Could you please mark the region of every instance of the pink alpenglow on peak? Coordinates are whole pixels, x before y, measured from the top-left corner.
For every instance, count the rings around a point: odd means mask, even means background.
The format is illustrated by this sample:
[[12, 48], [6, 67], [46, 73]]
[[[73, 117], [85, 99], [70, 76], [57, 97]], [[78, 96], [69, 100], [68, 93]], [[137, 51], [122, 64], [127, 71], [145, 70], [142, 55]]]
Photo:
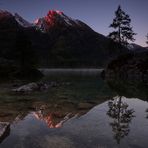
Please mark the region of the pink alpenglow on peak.
[[40, 23], [41, 19], [45, 19], [45, 20], [48, 24], [49, 25], [54, 25], [53, 22], [55, 20], [57, 16], [65, 14], [61, 11], [57, 10], [50, 10], [47, 15], [48, 16], [46, 16], [42, 18], [36, 19], [34, 22], [34, 24], [36, 24]]
[[56, 10], [57, 13], [62, 15], [64, 13], [62, 11]]
[[58, 10], [50, 10], [48, 13], [48, 15], [58, 15], [56, 14], [60, 15], [63, 15], [63, 12]]
[[64, 13], [60, 11], [56, 10], [50, 10], [45, 18], [45, 20], [50, 27], [55, 25], [57, 21], [58, 18], [59, 20], [59, 16], [60, 18], [63, 14], [64, 16]]
[[62, 12], [63, 11], [55, 10], [50, 10], [47, 15], [34, 21], [34, 23], [37, 28], [38, 29], [42, 31], [43, 32], [47, 32], [54, 27], [57, 28], [64, 28], [73, 27], [78, 28], [83, 27], [81, 28], [87, 27], [87, 28], [89, 27], [80, 21], [76, 19], [71, 19], [73, 18], [69, 17]]
[[39, 20], [40, 19], [36, 19], [34, 22], [34, 24], [38, 24]]

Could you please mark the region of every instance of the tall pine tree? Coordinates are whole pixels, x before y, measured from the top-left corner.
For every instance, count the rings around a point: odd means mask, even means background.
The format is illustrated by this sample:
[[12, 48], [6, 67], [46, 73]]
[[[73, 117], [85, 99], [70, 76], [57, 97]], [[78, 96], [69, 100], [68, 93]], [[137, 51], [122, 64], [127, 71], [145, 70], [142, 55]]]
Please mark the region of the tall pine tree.
[[119, 5], [117, 10], [115, 12], [115, 18], [113, 20], [112, 24], [109, 26], [115, 29], [115, 31], [111, 32], [109, 35], [109, 37], [120, 44], [125, 45], [123, 46], [127, 46], [128, 42], [129, 41], [133, 41], [131, 42], [135, 41], [134, 36], [135, 35], [137, 34], [135, 33], [134, 32], [131, 26], [131, 20], [128, 14], [127, 14], [122, 10], [120, 5]]

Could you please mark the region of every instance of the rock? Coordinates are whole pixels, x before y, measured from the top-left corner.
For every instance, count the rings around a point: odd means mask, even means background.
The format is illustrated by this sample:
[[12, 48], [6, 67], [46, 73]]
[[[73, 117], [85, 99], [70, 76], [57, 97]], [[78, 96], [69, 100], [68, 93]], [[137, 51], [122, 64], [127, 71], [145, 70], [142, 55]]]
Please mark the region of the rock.
[[46, 90], [50, 87], [57, 87], [65, 85], [63, 86], [68, 86], [71, 84], [68, 82], [59, 83], [55, 81], [52, 81], [47, 83], [41, 82], [35, 82], [37, 83], [34, 82], [24, 85], [14, 89], [12, 89], [12, 92], [22, 93], [26, 93], [36, 91], [42, 91]]
[[56, 85], [49, 85], [45, 83], [41, 82], [39, 82], [37, 83], [33, 82], [25, 85], [23, 85], [17, 88], [13, 89], [12, 88], [12, 92], [22, 93], [26, 93], [36, 91], [41, 91], [46, 90], [50, 87], [54, 87]]
[[93, 107], [94, 105], [90, 103], [79, 103], [78, 105], [78, 109], [89, 109]]
[[0, 122], [0, 144], [4, 138], [8, 135], [9, 135], [10, 129], [10, 124], [7, 122]]
[[50, 86], [52, 87], [56, 87], [60, 86], [60, 84], [56, 82], [52, 81], [54, 82], [50, 82]]
[[50, 85], [42, 82], [38, 82], [40, 83], [37, 83], [38, 87], [38, 90], [43, 91], [43, 90], [47, 90], [50, 86]]
[[31, 83], [21, 86], [18, 88], [11, 90], [14, 92], [29, 92], [37, 90], [39, 88], [38, 84], [33, 82], [34, 83]]

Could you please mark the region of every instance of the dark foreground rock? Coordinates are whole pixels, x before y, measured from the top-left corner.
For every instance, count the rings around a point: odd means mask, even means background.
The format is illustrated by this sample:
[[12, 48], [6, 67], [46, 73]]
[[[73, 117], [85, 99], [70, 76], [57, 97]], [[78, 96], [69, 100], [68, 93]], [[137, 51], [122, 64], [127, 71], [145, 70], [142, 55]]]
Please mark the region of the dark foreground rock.
[[9, 136], [10, 130], [10, 124], [7, 122], [0, 122], [0, 144], [5, 138], [5, 136], [6, 138], [8, 134]]

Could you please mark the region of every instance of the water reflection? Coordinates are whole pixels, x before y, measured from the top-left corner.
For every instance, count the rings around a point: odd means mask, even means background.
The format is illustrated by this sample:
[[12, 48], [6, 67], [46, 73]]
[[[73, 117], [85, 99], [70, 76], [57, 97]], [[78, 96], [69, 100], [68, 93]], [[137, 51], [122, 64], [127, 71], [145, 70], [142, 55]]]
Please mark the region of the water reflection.
[[[54, 146], [54, 148], [64, 147], [72, 148], [70, 147], [79, 148], [96, 148], [100, 147], [111, 148], [123, 148], [127, 147], [134, 148], [138, 147], [147, 148], [148, 143], [147, 139], [148, 135], [148, 122], [146, 118], [148, 114], [148, 104], [145, 100], [147, 99], [148, 93], [146, 85], [138, 82], [126, 82], [114, 80], [108, 81], [110, 88], [99, 78], [101, 77], [86, 76], [81, 77], [77, 75], [77, 77], [58, 77], [54, 78], [54, 81], [58, 81], [71, 82], [72, 85], [51, 88], [46, 92], [39, 92], [24, 96], [18, 95], [0, 95], [0, 122], [8, 122], [10, 125], [10, 131], [6, 132], [8, 134], [1, 141], [0, 148], [23, 148], [21, 147], [30, 148], [48, 148]], [[113, 99], [109, 101], [110, 98], [114, 98]], [[51, 81], [51, 76], [49, 78]], [[118, 95], [118, 97], [113, 97]], [[126, 98], [121, 96], [126, 96]], [[139, 98], [141, 99], [134, 99]]]
[[138, 81], [139, 80], [135, 81], [137, 80], [128, 80], [122, 79], [116, 78], [118, 79], [108, 79], [106, 80], [110, 88], [118, 93], [118, 95], [127, 97], [128, 98], [139, 98], [146, 101], [148, 100], [148, 82]]
[[[12, 147], [16, 148], [15, 146], [16, 142], [21, 144], [21, 141], [18, 141], [18, 138], [25, 137], [25, 135], [29, 134], [31, 143], [33, 142], [33, 137], [38, 136], [43, 132], [43, 137], [46, 132], [52, 128], [53, 130], [61, 127], [71, 119], [77, 117], [79, 117], [87, 113], [90, 109], [99, 104], [107, 100], [106, 94], [102, 93], [103, 89], [105, 86], [102, 80], [98, 79], [95, 73], [95, 76], [68, 76], [62, 76], [58, 75], [53, 77], [45, 78], [44, 77], [45, 81], [50, 81], [69, 82], [73, 84], [70, 86], [64, 86], [51, 88], [46, 92], [36, 92], [32, 94], [24, 95], [17, 95], [9, 93], [12, 84], [5, 88], [4, 85], [0, 85], [0, 100], [0, 122], [7, 122], [10, 126], [9, 130], [5, 129], [2, 136], [0, 136], [0, 148], [6, 147]], [[29, 141], [24, 141], [23, 144], [24, 145]], [[32, 144], [28, 144], [27, 148], [28, 147]], [[4, 130], [0, 128], [0, 131]], [[22, 127], [19, 129], [20, 125]], [[97, 89], [100, 88], [100, 91]], [[99, 99], [97, 99], [99, 95]], [[38, 128], [38, 124], [40, 125]]]
[[[70, 108], [69, 105], [63, 107], [63, 104], [57, 103], [62, 105], [40, 103], [40, 105], [36, 105], [36, 110], [28, 113], [24, 118], [17, 116], [17, 121], [11, 122], [11, 132], [9, 136], [1, 143], [0, 148], [9, 148], [11, 145], [11, 148], [20, 148], [21, 146], [29, 148], [49, 148], [49, 144], [52, 148], [52, 143], [57, 146], [53, 148], [59, 148], [59, 143], [62, 145], [68, 144], [70, 148], [72, 143], [74, 148], [96, 148], [98, 145], [104, 147], [108, 148], [113, 147], [119, 147], [115, 143], [120, 143], [120, 148], [128, 147], [131, 143], [130, 147], [135, 148], [138, 144], [137, 140], [141, 139], [139, 143], [141, 145], [147, 145], [147, 140], [143, 137], [147, 137], [148, 129], [143, 125], [147, 125], [143, 118], [145, 118], [145, 112], [147, 105], [144, 101], [142, 101], [135, 99], [127, 99], [124, 97], [116, 97], [112, 100], [103, 102], [95, 107], [89, 108], [90, 109], [79, 110], [77, 104], [74, 104], [72, 110], [72, 104]], [[114, 139], [118, 142], [114, 142], [113, 138]], [[79, 118], [73, 118], [77, 116]], [[140, 102], [142, 107], [140, 107]], [[139, 125], [141, 127], [138, 129]], [[134, 117], [136, 113], [136, 117]]]
[[113, 98], [113, 100], [110, 100], [108, 103], [109, 111], [108, 109], [107, 115], [113, 119], [113, 120], [110, 124], [114, 133], [114, 137], [119, 145], [119, 142], [120, 144], [121, 139], [128, 135], [130, 131], [130, 129], [129, 124], [130, 124], [133, 117], [134, 117], [133, 112], [134, 114], [134, 109], [130, 109], [128, 108], [129, 106], [127, 103], [122, 101], [122, 97], [120, 96], [118, 97]]
[[43, 103], [39, 105], [41, 106], [36, 107], [36, 111], [33, 111], [33, 114], [35, 118], [46, 123], [48, 126], [48, 128], [61, 128], [65, 122], [66, 122], [72, 118], [80, 117], [81, 116], [85, 114], [91, 109], [95, 106], [102, 102], [95, 100], [94, 100], [82, 102], [76, 102], [73, 100], [59, 100], [54, 103], [52, 102], [45, 104]]
[[38, 119], [43, 121], [47, 124], [49, 128], [58, 128], [62, 127], [65, 122], [69, 120], [67, 119], [70, 119], [71, 114], [69, 113], [63, 117], [62, 118], [60, 113], [49, 113], [48, 115], [44, 116], [42, 111], [36, 111], [38, 112], [34, 112], [34, 116]]
[[148, 109], [146, 109], [146, 117], [148, 120]]
[[[4, 141], [11, 133], [10, 134], [10, 126], [15, 126], [19, 125], [22, 121], [25, 121], [26, 123], [26, 118], [31, 118], [31, 121], [33, 118], [36, 122], [34, 123], [41, 123], [50, 129], [53, 128], [60, 128], [67, 122], [71, 119], [74, 118], [79, 117], [85, 114], [92, 108], [99, 103], [101, 103], [102, 102], [95, 100], [97, 101], [85, 102], [78, 102], [74, 100], [65, 100], [60, 99], [62, 100], [55, 100], [54, 102], [50, 100], [49, 100], [45, 102], [44, 101], [30, 100], [32, 101], [28, 104], [22, 104], [25, 106], [22, 106], [19, 102], [15, 102], [9, 103], [9, 106], [12, 106], [10, 107], [7, 113], [8, 106], [4, 103], [5, 104], [1, 103], [0, 114], [0, 143]], [[9, 126], [8, 125], [9, 128], [1, 128], [4, 123], [8, 124]], [[31, 126], [32, 126], [32, 121], [28, 124]], [[20, 107], [21, 105], [21, 110], [19, 109]], [[16, 106], [17, 104], [17, 108]], [[2, 135], [1, 133], [2, 131]]]

